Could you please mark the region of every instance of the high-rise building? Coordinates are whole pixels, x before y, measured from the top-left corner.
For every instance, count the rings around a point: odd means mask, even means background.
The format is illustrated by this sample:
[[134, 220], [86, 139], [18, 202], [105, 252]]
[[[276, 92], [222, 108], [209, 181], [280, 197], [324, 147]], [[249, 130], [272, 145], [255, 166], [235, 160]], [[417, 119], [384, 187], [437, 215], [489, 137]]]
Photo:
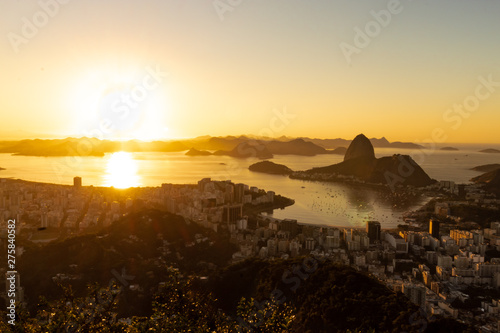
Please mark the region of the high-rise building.
[[242, 211], [243, 205], [241, 204], [237, 204], [235, 205], [227, 205], [223, 207], [223, 221], [229, 223], [236, 223], [236, 221], [242, 217]]
[[289, 232], [291, 237], [295, 237], [298, 233], [299, 232], [298, 227], [297, 220], [291, 219], [285, 219], [281, 221], [280, 226], [280, 230], [287, 232]]
[[209, 183], [211, 183], [211, 178], [204, 178], [199, 181], [198, 182], [198, 190], [203, 193], [205, 190], [205, 185]]
[[379, 222], [377, 221], [367, 221], [367, 223], [366, 225], [368, 237], [370, 241], [370, 243], [373, 243], [377, 241], [380, 241], [380, 236], [381, 226]]
[[234, 202], [237, 203], [243, 203], [244, 192], [245, 190], [245, 185], [241, 183], [234, 185]]
[[73, 182], [73, 186], [76, 188], [80, 188], [82, 185], [82, 178], [80, 177], [74, 177]]
[[438, 238], [439, 238], [439, 232], [440, 222], [436, 220], [432, 219], [430, 219], [429, 224], [429, 232], [433, 237]]
[[426, 289], [425, 287], [412, 284], [403, 284], [403, 293], [415, 304], [421, 307], [425, 307], [426, 301]]
[[459, 184], [458, 187], [458, 195], [460, 199], [465, 199], [466, 197], [466, 188], [465, 184]]

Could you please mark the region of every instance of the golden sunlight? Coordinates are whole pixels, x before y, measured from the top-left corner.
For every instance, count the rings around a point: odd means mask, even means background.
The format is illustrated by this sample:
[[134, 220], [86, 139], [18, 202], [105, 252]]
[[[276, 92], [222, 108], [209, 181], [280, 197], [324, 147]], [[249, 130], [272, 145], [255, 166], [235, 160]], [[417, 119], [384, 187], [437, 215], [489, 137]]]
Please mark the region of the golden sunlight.
[[107, 162], [106, 173], [104, 176], [105, 186], [112, 186], [116, 188], [124, 189], [126, 188], [140, 186], [140, 178], [138, 174], [137, 162], [133, 158], [131, 153], [125, 152], [118, 152], [110, 155], [109, 159]]
[[169, 136], [166, 118], [169, 108], [167, 104], [168, 98], [164, 83], [155, 81], [147, 68], [131, 67], [110, 66], [99, 70], [90, 70], [82, 76], [68, 100], [68, 108], [75, 111], [74, 124], [74, 131], [85, 136], [94, 136], [114, 140], [127, 140], [136, 139], [145, 141], [160, 140]]

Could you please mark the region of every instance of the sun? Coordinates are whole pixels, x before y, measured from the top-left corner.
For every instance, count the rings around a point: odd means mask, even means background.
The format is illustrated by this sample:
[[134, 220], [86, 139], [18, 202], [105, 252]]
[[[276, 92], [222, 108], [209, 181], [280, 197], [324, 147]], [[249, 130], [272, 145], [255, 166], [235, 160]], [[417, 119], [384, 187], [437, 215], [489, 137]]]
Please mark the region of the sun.
[[150, 73], [149, 67], [127, 67], [110, 65], [99, 69], [90, 70], [81, 77], [75, 86], [69, 102], [75, 115], [73, 129], [79, 136], [96, 137], [101, 139], [122, 140], [138, 139], [145, 141], [159, 140], [168, 138], [169, 134], [166, 117], [170, 110], [167, 103], [169, 99], [166, 79], [157, 83]]
[[132, 154], [127, 152], [117, 152], [110, 155], [107, 162], [106, 173], [104, 176], [104, 185], [122, 189], [139, 186], [141, 185], [140, 178], [138, 171], [137, 161], [134, 160]]

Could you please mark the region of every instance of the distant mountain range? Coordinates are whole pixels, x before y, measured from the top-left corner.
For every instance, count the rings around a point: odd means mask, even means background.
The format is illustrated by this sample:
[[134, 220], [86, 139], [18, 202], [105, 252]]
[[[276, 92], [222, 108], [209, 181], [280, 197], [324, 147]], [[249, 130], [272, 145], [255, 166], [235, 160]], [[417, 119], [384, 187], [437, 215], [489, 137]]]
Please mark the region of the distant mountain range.
[[[0, 153], [8, 153], [16, 155], [31, 156], [102, 156], [106, 153], [111, 153], [120, 151], [135, 152], [175, 152], [188, 151], [187, 155], [195, 156], [206, 155], [225, 155], [240, 158], [250, 157], [271, 158], [275, 155], [289, 155], [312, 156], [323, 154], [345, 154], [346, 148], [353, 141], [342, 139], [321, 139], [299, 138], [294, 139], [283, 137], [277, 139], [263, 138], [254, 138], [247, 136], [236, 136], [216, 137], [205, 136], [197, 138], [167, 141], [142, 142], [138, 140], [120, 141], [102, 140], [95, 138], [72, 138], [43, 140], [39, 139], [15, 141], [0, 141]], [[373, 138], [369, 140], [374, 147], [380, 147], [419, 149], [424, 147], [413, 143], [405, 142], [390, 142], [384, 138], [379, 139]]]
[[[394, 142], [390, 142], [384, 137], [379, 139], [375, 138], [371, 138], [370, 141], [375, 148], [391, 148], [414, 149], [421, 149], [426, 147], [414, 143], [408, 142], [400, 142], [398, 141]], [[348, 140], [339, 138], [333, 139], [318, 139], [302, 138], [314, 143], [327, 149], [333, 149], [339, 147], [347, 147], [351, 144], [352, 140]]]

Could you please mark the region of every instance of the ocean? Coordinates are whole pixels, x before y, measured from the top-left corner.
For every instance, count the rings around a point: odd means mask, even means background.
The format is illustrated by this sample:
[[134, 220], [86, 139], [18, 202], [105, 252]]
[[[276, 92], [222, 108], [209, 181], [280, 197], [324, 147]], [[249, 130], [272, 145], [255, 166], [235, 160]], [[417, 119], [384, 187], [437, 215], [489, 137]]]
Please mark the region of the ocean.
[[[284, 176], [255, 173], [248, 170], [248, 166], [258, 161], [237, 159], [225, 156], [186, 156], [183, 151], [175, 153], [129, 153], [107, 154], [103, 157], [47, 157], [13, 156], [9, 154], [0, 154], [0, 167], [7, 169], [0, 171], [0, 178], [16, 178], [32, 181], [63, 184], [72, 184], [73, 177], [81, 176], [84, 185], [125, 187], [130, 186], [159, 186], [163, 183], [195, 183], [202, 178], [209, 177], [216, 180], [230, 180], [236, 183], [243, 183], [272, 191], [295, 200], [295, 204], [282, 210], [274, 210], [272, 216], [279, 218], [293, 218], [302, 223], [349, 227], [364, 227], [366, 220], [379, 220], [384, 228], [395, 227], [402, 222], [403, 212], [416, 209], [425, 203], [429, 198], [423, 198], [408, 206], [396, 207], [382, 198], [377, 190], [358, 186], [354, 187], [339, 183], [312, 182], [290, 179]], [[479, 153], [479, 149], [492, 148], [500, 149], [499, 145], [451, 145], [460, 149], [459, 151], [424, 150], [420, 151], [408, 149], [375, 148], [376, 157], [389, 156], [396, 153], [411, 155], [430, 176], [437, 180], [449, 180], [458, 183], [468, 183], [471, 178], [481, 174], [469, 169], [475, 166], [500, 162], [500, 154]], [[287, 155], [278, 155], [271, 161], [281, 164], [285, 164], [293, 170], [305, 170], [315, 167], [331, 165], [343, 161], [343, 155], [321, 155], [310, 157]]]

